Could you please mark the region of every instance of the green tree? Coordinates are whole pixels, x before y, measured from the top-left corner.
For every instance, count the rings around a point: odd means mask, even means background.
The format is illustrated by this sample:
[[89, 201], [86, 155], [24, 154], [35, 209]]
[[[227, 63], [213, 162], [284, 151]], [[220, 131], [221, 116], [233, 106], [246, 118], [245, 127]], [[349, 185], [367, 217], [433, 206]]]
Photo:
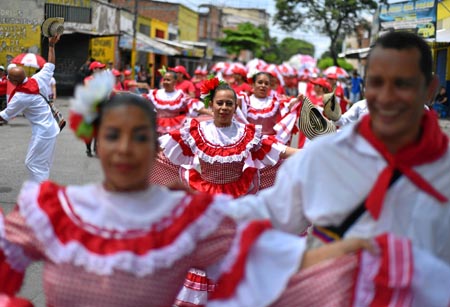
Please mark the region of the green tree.
[[269, 30], [266, 26], [262, 25], [261, 26], [257, 27], [263, 31], [264, 42], [265, 40], [266, 44], [266, 45], [259, 49], [258, 49], [254, 52], [254, 56], [257, 58], [263, 59], [265, 61], [269, 63], [274, 63], [279, 64], [281, 63], [280, 56], [281, 51], [276, 37], [271, 37], [270, 34]]
[[291, 38], [288, 37], [283, 39], [279, 45], [281, 61], [287, 61], [294, 55], [299, 54], [303, 54], [310, 55], [314, 57], [315, 51], [315, 46], [307, 41]]
[[238, 25], [237, 30], [227, 29], [223, 30], [225, 37], [219, 41], [222, 47], [226, 49], [229, 54], [239, 55], [241, 50], [248, 50], [252, 51], [255, 56], [258, 54], [262, 54], [267, 47], [269, 47], [269, 42], [265, 39], [267, 39], [265, 31], [262, 27], [257, 27], [250, 23], [242, 23]]
[[[324, 57], [320, 59], [317, 64], [317, 67], [322, 70], [322, 71], [331, 66], [335, 66], [335, 65], [332, 58], [330, 57]], [[346, 59], [338, 59], [337, 61], [338, 63], [337, 67], [338, 66], [344, 69], [349, 73], [353, 71], [354, 69], [353, 65], [345, 60]]]
[[369, 0], [276, 0], [276, 7], [277, 11], [274, 17], [274, 23], [280, 25], [281, 28], [287, 31], [293, 31], [300, 27], [305, 30], [315, 28], [330, 38], [331, 42], [330, 47], [330, 54], [334, 65], [338, 65], [338, 55], [337, 42], [344, 37], [346, 33], [353, 33], [357, 25], [361, 24], [363, 19], [360, 15], [364, 12], [368, 12], [373, 13], [378, 6], [377, 1]]

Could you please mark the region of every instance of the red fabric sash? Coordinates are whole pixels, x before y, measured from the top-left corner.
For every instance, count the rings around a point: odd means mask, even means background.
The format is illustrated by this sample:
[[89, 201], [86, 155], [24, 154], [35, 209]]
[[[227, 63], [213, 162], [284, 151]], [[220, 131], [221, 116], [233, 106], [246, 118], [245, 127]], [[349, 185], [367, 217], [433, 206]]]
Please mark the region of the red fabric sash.
[[381, 172], [366, 200], [366, 207], [375, 219], [378, 219], [391, 178], [395, 169], [399, 170], [405, 176], [420, 189], [437, 199], [442, 203], [448, 201], [446, 197], [439, 192], [419, 174], [412, 167], [435, 161], [442, 157], [446, 152], [448, 148], [448, 137], [444, 134], [440, 128], [436, 117], [430, 111], [425, 111], [421, 124], [422, 130], [422, 134], [420, 140], [401, 149], [395, 154], [390, 153], [385, 146], [374, 134], [370, 125], [371, 120], [370, 115], [366, 115], [362, 120], [358, 128], [359, 132], [383, 157], [387, 161], [387, 166]]
[[27, 82], [20, 84], [14, 88], [9, 97], [8, 103], [10, 101], [15, 94], [16, 92], [20, 92], [28, 94], [39, 94], [39, 88], [38, 84], [36, 80], [32, 78], [28, 78]]

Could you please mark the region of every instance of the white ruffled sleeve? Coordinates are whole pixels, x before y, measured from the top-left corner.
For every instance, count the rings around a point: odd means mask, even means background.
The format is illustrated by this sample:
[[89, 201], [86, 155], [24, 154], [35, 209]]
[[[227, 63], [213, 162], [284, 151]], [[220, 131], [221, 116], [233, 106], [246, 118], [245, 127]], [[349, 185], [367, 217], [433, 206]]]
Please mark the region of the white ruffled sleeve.
[[269, 166], [273, 166], [278, 163], [280, 159], [280, 155], [286, 151], [287, 146], [279, 142], [272, 136], [265, 135], [261, 137], [261, 143], [254, 156], [251, 163], [246, 161], [247, 165], [260, 169]]
[[[176, 133], [174, 135], [170, 134], [166, 134], [159, 137], [159, 142], [164, 154], [173, 164], [178, 165], [189, 165], [193, 164], [195, 156], [190, 149], [184, 142], [182, 138], [183, 133], [174, 132]], [[185, 126], [180, 129], [188, 129], [190, 128]], [[189, 153], [187, 156], [183, 150], [183, 149]], [[179, 137], [179, 140], [175, 139]]]
[[187, 97], [184, 99], [188, 99], [188, 110], [189, 116], [193, 117], [197, 117], [199, 115], [198, 111], [204, 108], [205, 108], [204, 102], [198, 99], [188, 98]]

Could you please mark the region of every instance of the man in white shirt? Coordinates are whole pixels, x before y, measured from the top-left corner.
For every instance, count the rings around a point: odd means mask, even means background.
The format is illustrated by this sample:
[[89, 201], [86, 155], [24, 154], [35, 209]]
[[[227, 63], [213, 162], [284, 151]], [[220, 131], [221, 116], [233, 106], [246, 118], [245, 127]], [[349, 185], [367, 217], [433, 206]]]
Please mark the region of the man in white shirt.
[[362, 99], [364, 100], [360, 100], [355, 103], [344, 113], [341, 116], [337, 121], [334, 121], [334, 124], [338, 127], [342, 127], [354, 122], [358, 121], [362, 116], [369, 112], [367, 105], [366, 99]]
[[370, 112], [355, 124], [350, 125], [339, 133], [318, 138], [306, 149], [287, 160], [279, 169], [275, 185], [254, 196], [247, 196], [236, 200], [231, 205], [236, 218], [270, 218], [275, 227], [293, 233], [302, 233], [311, 223], [315, 227], [313, 233], [324, 241], [330, 241], [334, 238], [360, 237], [371, 238], [386, 232], [409, 238], [414, 246], [426, 250], [450, 265], [450, 222], [450, 154], [448, 148], [448, 137], [441, 131], [436, 116], [423, 108], [424, 102], [429, 101], [438, 87], [438, 80], [432, 73], [432, 61], [431, 52], [426, 42], [415, 34], [402, 32], [392, 32], [380, 37], [370, 52], [366, 72], [366, 100]]
[[41, 71], [30, 78], [27, 78], [23, 67], [18, 66], [11, 69], [8, 74], [8, 79], [15, 87], [9, 98], [7, 108], [0, 113], [0, 121], [9, 121], [18, 115], [23, 113], [30, 122], [32, 126], [32, 134], [25, 161], [25, 164], [29, 172], [29, 179], [35, 181], [40, 182], [49, 178], [50, 170], [52, 164], [56, 142], [56, 138], [59, 132], [59, 128], [57, 123], [53, 116], [50, 108], [47, 102], [41, 95], [48, 95], [47, 91], [48, 85], [53, 75], [55, 64], [55, 45], [59, 40], [59, 35], [49, 38], [48, 62], [44, 66]]

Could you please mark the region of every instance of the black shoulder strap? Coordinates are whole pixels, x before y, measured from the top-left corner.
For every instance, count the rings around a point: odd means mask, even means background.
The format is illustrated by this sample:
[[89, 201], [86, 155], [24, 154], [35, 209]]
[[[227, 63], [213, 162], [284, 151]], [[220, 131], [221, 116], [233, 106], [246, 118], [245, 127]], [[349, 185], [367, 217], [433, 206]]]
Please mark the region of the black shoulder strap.
[[[367, 198], [365, 198], [351, 214], [338, 226], [332, 226], [322, 227], [329, 231], [330, 231], [342, 238], [347, 231], [359, 218], [366, 210], [366, 206], [365, 205]], [[389, 184], [388, 188], [390, 188], [402, 175], [402, 174], [399, 170], [395, 169], [395, 170]]]
[[42, 96], [42, 97], [50, 106], [50, 103], [48, 99], [41, 93], [39, 91], [39, 95]]

